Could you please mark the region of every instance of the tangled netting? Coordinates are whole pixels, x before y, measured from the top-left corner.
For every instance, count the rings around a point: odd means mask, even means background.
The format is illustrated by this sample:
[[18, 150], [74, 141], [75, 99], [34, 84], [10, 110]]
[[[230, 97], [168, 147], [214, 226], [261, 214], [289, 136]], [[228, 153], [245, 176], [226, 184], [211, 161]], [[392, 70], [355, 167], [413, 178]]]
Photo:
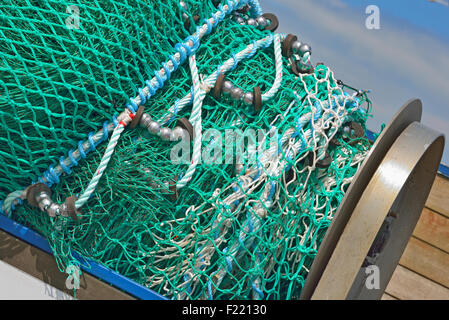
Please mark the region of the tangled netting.
[[[61, 271], [81, 263], [71, 255], [76, 252], [172, 299], [289, 299], [299, 297], [315, 255], [351, 180], [369, 151], [372, 143], [364, 136], [353, 139], [344, 124], [353, 121], [365, 126], [371, 107], [365, 92], [351, 90], [335, 78], [333, 72], [323, 64], [317, 65], [311, 73], [293, 74], [290, 60], [278, 51], [286, 37], [249, 23], [249, 15], [255, 19], [262, 14], [257, 1], [235, 1], [167, 0], [73, 0], [69, 3], [61, 0], [3, 0], [0, 7], [0, 199], [4, 199], [1, 212], [22, 224], [29, 226], [47, 238]], [[173, 161], [171, 151], [181, 142], [161, 138], [161, 134], [151, 134], [144, 125], [125, 130], [140, 105], [161, 125], [173, 129], [181, 118], [189, 119], [194, 129], [191, 157], [187, 163]], [[234, 156], [245, 155], [245, 162], [224, 161], [225, 154], [213, 156], [214, 163], [198, 160], [202, 152], [212, 152], [211, 143], [225, 140], [225, 131], [245, 132], [265, 130], [257, 141], [258, 154], [237, 148], [237, 139], [230, 141]], [[51, 186], [52, 202], [62, 204], [69, 196], [78, 195], [79, 220], [63, 215], [50, 215], [26, 202], [27, 187], [38, 182]], [[262, 109], [257, 113], [250, 104], [224, 93], [217, 97], [212, 94], [217, 77], [220, 73], [244, 92], [252, 92], [256, 85], [262, 90]], [[331, 164], [323, 167], [319, 162], [330, 156]], [[169, 185], [174, 176], [178, 180], [176, 191]], [[216, 128], [214, 138], [203, 133]], [[236, 13], [246, 5], [251, 9], [245, 13]], [[307, 54], [300, 59], [310, 62]]]

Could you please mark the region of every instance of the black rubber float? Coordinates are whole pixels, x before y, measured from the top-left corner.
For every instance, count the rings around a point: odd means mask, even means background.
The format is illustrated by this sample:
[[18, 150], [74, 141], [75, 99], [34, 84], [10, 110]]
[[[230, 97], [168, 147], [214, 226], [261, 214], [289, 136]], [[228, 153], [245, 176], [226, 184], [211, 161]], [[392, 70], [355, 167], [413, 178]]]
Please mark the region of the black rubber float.
[[[358, 143], [356, 142], [359, 142], [355, 139], [362, 138], [365, 134], [365, 132], [362, 126], [358, 123], [354, 121], [350, 121], [343, 124], [342, 128], [348, 128], [350, 132], [350, 136], [348, 137], [343, 138], [344, 141], [348, 143], [352, 146]], [[337, 146], [341, 145], [339, 141], [334, 137], [334, 138], [329, 142], [335, 146]]]
[[296, 36], [292, 34], [288, 34], [284, 40], [282, 44], [282, 55], [287, 58], [289, 58], [291, 57], [293, 53], [292, 49], [292, 45], [296, 40], [297, 42], [297, 36]]
[[222, 87], [225, 80], [225, 75], [224, 73], [220, 73], [217, 78], [213, 91], [213, 96], [215, 99], [219, 99], [221, 95], [222, 91]]
[[41, 192], [45, 192], [50, 198], [52, 193], [50, 188], [46, 185], [43, 183], [38, 183], [31, 185], [28, 189], [26, 195], [27, 200], [29, 205], [34, 207], [38, 207], [38, 203], [36, 199], [36, 198]]
[[144, 106], [139, 106], [139, 107], [132, 120], [129, 126], [130, 129], [135, 129], [136, 127], [139, 123], [141, 119], [144, 112]]
[[317, 161], [316, 163], [316, 167], [321, 169], [325, 169], [329, 167], [332, 162], [332, 158], [327, 150], [326, 149], [325, 155], [323, 159]]
[[[324, 158], [316, 161], [315, 166], [320, 169], [325, 169], [329, 167], [332, 162], [332, 158], [329, 153], [326, 149]], [[314, 155], [314, 153], [310, 152], [309, 153], [306, 158], [308, 159], [308, 164], [310, 167], [313, 163]]]
[[254, 110], [257, 114], [258, 113], [261, 111], [262, 105], [262, 97], [260, 88], [257, 86], [253, 88], [253, 104]]
[[66, 198], [65, 205], [66, 214], [70, 217], [75, 221], [78, 221], [79, 219], [75, 205], [75, 203], [78, 198], [74, 195], [70, 196], [71, 197]]
[[265, 13], [261, 15], [270, 21], [270, 24], [266, 24], [268, 25], [263, 29], [274, 32], [278, 27], [279, 26], [279, 22], [277, 18], [274, 14], [270, 13]]
[[190, 140], [192, 140], [194, 137], [194, 129], [192, 125], [189, 121], [188, 119], [184, 118], [180, 118], [177, 122], [177, 126], [178, 126], [184, 129], [188, 132], [190, 136]]
[[[352, 134], [352, 131], [354, 131], [353, 139], [362, 138], [365, 134], [365, 132], [362, 126], [358, 123], [354, 121], [351, 121], [349, 126]], [[358, 141], [354, 140], [350, 142], [350, 145], [353, 145], [357, 143], [357, 142]]]

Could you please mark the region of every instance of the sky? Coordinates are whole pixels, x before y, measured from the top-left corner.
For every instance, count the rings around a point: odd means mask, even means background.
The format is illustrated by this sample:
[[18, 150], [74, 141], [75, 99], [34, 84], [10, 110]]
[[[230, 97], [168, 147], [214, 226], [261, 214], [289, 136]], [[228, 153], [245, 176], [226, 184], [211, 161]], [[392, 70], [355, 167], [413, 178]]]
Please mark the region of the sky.
[[[378, 132], [382, 123], [387, 123], [403, 104], [411, 98], [420, 98], [423, 103], [423, 114], [422, 123], [446, 135], [446, 147], [442, 162], [447, 165], [449, 160], [449, 6], [420, 0], [260, 0], [262, 11], [275, 13], [279, 20], [278, 32], [293, 33], [302, 41], [310, 44], [312, 48], [312, 62], [323, 62], [333, 70], [337, 78], [356, 88], [372, 90], [369, 96], [372, 101], [374, 117], [368, 120], [368, 127], [373, 131]], [[377, 5], [380, 13], [380, 30], [367, 29], [365, 22], [368, 16], [365, 12], [367, 5]]]

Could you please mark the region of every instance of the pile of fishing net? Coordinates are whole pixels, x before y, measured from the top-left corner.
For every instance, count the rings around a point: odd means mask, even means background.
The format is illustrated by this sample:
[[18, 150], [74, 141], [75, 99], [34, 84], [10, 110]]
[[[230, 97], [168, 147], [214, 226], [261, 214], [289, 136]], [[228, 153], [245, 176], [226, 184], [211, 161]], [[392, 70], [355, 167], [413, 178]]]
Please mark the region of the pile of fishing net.
[[263, 13], [257, 1], [143, 0], [77, 0], [70, 3], [60, 0], [5, 0], [0, 5], [0, 195], [3, 214], [37, 231], [48, 239], [61, 272], [80, 264], [73, 252], [97, 262], [169, 298], [180, 299], [289, 299], [298, 298], [321, 242], [354, 175], [369, 151], [371, 143], [363, 132], [371, 105], [365, 92], [348, 89], [325, 64], [311, 65], [311, 47], [292, 35], [274, 33], [277, 17]]

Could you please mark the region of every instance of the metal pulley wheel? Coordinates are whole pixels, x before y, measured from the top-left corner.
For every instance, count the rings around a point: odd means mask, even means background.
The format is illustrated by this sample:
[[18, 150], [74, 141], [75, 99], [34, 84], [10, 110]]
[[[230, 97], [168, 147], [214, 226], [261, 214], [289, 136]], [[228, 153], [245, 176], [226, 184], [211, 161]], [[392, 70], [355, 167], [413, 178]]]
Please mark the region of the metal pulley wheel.
[[[422, 112], [421, 100], [414, 99], [407, 102], [399, 111], [378, 138], [354, 178], [323, 240], [312, 265], [301, 294], [301, 299], [380, 299], [395, 269], [416, 225], [435, 178], [444, 148], [444, 136], [420, 123]], [[374, 264], [379, 272], [379, 289], [372, 289], [365, 285], [367, 275], [364, 268]]]

